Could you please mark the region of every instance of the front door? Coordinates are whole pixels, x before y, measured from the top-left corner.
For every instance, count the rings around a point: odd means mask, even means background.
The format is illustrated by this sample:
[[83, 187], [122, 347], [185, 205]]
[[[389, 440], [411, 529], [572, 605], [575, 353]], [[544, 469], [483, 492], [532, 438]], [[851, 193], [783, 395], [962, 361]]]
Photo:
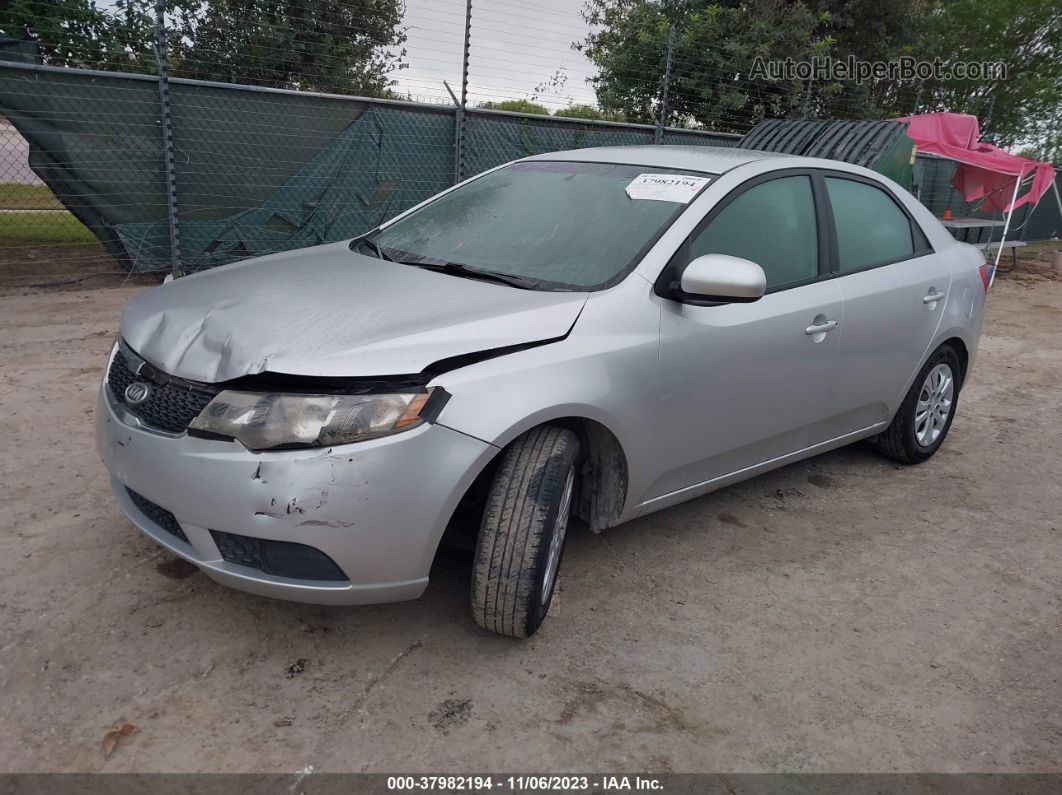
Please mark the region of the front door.
[[698, 306], [661, 299], [660, 412], [653, 420], [667, 442], [667, 465], [646, 498], [658, 498], [783, 456], [819, 442], [843, 331], [842, 298], [835, 281], [826, 278], [828, 263], [819, 240], [824, 237], [816, 212], [811, 178], [805, 171], [748, 182], [713, 210], [676, 256], [684, 262], [707, 253], [729, 254], [759, 263], [767, 275], [768, 294], [755, 303]]

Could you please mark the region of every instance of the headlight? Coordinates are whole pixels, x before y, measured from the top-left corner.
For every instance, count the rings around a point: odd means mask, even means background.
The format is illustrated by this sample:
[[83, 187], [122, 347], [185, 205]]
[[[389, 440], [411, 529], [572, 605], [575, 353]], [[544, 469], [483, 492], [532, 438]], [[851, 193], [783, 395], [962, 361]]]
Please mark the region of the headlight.
[[378, 437], [415, 427], [425, 421], [421, 413], [433, 390], [419, 393], [340, 395], [261, 393], [226, 390], [216, 395], [189, 426], [190, 431], [237, 439], [250, 450], [262, 450], [281, 447], [308, 447], [344, 444]]

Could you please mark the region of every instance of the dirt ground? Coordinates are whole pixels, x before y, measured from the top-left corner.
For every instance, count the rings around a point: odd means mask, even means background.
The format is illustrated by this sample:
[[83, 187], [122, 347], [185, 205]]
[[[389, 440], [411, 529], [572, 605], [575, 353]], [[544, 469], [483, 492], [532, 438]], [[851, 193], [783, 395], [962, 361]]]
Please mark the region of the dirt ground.
[[[950, 438], [939, 455], [922, 467], [900, 468], [858, 445], [795, 465], [594, 537], [585, 531], [570, 538], [556, 610], [535, 638], [523, 643], [482, 633], [466, 615], [469, 555], [444, 551], [421, 601], [376, 607], [323, 608], [272, 601], [225, 589], [166, 554], [124, 519], [110, 496], [92, 441], [90, 413], [120, 308], [140, 287], [28, 292], [0, 297], [0, 477], [4, 495], [0, 534], [0, 754], [1, 771], [609, 771], [1062, 771], [1062, 510], [1062, 281], [1028, 263], [999, 280], [990, 298], [979, 362], [966, 388]], [[126, 721], [137, 727], [105, 761], [99, 745], [106, 732]]]
[[132, 275], [126, 271], [97, 244], [89, 245], [78, 244], [5, 246], [0, 243], [0, 295], [34, 295], [44, 291], [88, 290], [98, 288], [121, 286], [150, 286], [161, 282], [161, 275], [142, 274]]

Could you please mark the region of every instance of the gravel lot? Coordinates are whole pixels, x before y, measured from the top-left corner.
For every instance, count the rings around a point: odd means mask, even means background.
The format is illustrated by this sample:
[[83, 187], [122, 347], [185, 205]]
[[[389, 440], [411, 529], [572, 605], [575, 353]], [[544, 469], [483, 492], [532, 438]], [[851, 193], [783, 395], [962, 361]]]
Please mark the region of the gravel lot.
[[[4, 491], [0, 545], [0, 771], [453, 771], [517, 770], [782, 771], [1062, 771], [1062, 557], [1059, 508], [1062, 486], [1062, 282], [1026, 265], [999, 281], [991, 297], [978, 366], [964, 391], [957, 420], [942, 453], [921, 468], [897, 468], [859, 445], [801, 463], [597, 536], [579, 532], [570, 540], [556, 613], [531, 642], [517, 642], [478, 631], [465, 613], [469, 555], [441, 552], [427, 594], [417, 602], [364, 608], [323, 608], [276, 602], [227, 590], [170, 557], [126, 522], [111, 499], [92, 443], [90, 414], [120, 308], [139, 287], [0, 296], [0, 479]], [[106, 760], [99, 745], [107, 731], [126, 721], [137, 727]]]

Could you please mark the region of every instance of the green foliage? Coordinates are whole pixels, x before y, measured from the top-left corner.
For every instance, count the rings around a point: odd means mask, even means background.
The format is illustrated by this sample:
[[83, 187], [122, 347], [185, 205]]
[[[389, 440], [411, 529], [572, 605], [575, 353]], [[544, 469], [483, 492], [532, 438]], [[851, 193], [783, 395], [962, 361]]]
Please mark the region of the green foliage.
[[[865, 61], [887, 61], [905, 56], [921, 57], [921, 30], [931, 0], [819, 0], [820, 16], [816, 37], [827, 45], [822, 48], [824, 54], [841, 61], [851, 57]], [[881, 118], [911, 114], [918, 91], [915, 85], [886, 80], [862, 82], [838, 81], [814, 84], [806, 102], [806, 114], [826, 118]]]
[[617, 122], [622, 122], [626, 120], [622, 113], [606, 113], [593, 105], [587, 104], [572, 104], [567, 107], [557, 111], [553, 114], [557, 117], [575, 118], [589, 120], [601, 120]]
[[176, 13], [174, 48], [176, 58], [175, 71], [188, 77], [289, 88], [350, 93], [371, 96], [391, 95], [387, 73], [403, 67], [404, 48], [395, 53], [407, 39], [400, 26], [403, 9], [399, 0], [210, 0], [208, 4], [190, 3]]
[[[1062, 99], [1062, 4], [1054, 0], [675, 0], [588, 0], [583, 15], [595, 30], [577, 45], [600, 70], [591, 81], [603, 111], [623, 113], [631, 121], [655, 122], [659, 107], [670, 25], [676, 25], [668, 123], [742, 132], [764, 117], [886, 118], [939, 110], [976, 114], [992, 141], [1007, 147], [1019, 142], [1057, 140]], [[865, 61], [891, 61], [905, 56], [931, 62], [938, 57], [946, 68], [959, 62], [1003, 62], [1009, 66], [1006, 80], [989, 77], [921, 81], [886, 77], [867, 81], [765, 81], [749, 76], [756, 57], [802, 61], [817, 56]], [[1041, 148], [1055, 152], [1058, 146], [1044, 143]]]
[[922, 111], [948, 110], [975, 114], [980, 118], [985, 135], [1000, 146], [1011, 146], [1022, 141], [1059, 140], [1059, 108], [1062, 103], [1062, 5], [1056, 0], [937, 0], [928, 15], [920, 49], [924, 58], [939, 57], [948, 62], [1000, 61], [1009, 65], [1006, 79], [952, 80], [926, 83]]
[[596, 29], [579, 46], [600, 71], [592, 80], [601, 109], [610, 113], [622, 113], [629, 121], [656, 122], [670, 26], [674, 20], [676, 27], [667, 124], [683, 126], [701, 126], [724, 131], [743, 131], [763, 117], [789, 115], [799, 110], [803, 94], [800, 84], [768, 84], [750, 76], [757, 55], [767, 59], [806, 58], [816, 52], [817, 17], [804, 5], [783, 0], [752, 0], [722, 3], [702, 0], [666, 0], [652, 4], [630, 0], [588, 0], [583, 16]]
[[1057, 168], [1062, 168], [1062, 106], [1053, 120], [1040, 125], [1033, 135], [1027, 137], [1034, 139], [1034, 143], [1023, 148], [1018, 154], [1036, 160], [1050, 162]]
[[542, 115], [550, 115], [549, 110], [544, 106], [525, 99], [516, 99], [518, 100], [493, 101], [489, 101], [478, 104], [477, 107], [481, 109], [515, 112]]
[[154, 69], [154, 58], [151, 47], [154, 37], [154, 4], [145, 0], [117, 0], [112, 11], [101, 10], [90, 0], [8, 0], [0, 11], [0, 34], [11, 39], [33, 42], [45, 64], [122, 71], [141, 71]]
[[[383, 96], [391, 96], [389, 72], [403, 68], [405, 34], [400, 25], [404, 8], [399, 0], [167, 0], [171, 72], [181, 76], [268, 86]], [[100, 69], [155, 72], [152, 45], [155, 39], [153, 0], [117, 0], [111, 10], [100, 9], [93, 0], [7, 0], [0, 11], [0, 35], [35, 43], [46, 64]]]

